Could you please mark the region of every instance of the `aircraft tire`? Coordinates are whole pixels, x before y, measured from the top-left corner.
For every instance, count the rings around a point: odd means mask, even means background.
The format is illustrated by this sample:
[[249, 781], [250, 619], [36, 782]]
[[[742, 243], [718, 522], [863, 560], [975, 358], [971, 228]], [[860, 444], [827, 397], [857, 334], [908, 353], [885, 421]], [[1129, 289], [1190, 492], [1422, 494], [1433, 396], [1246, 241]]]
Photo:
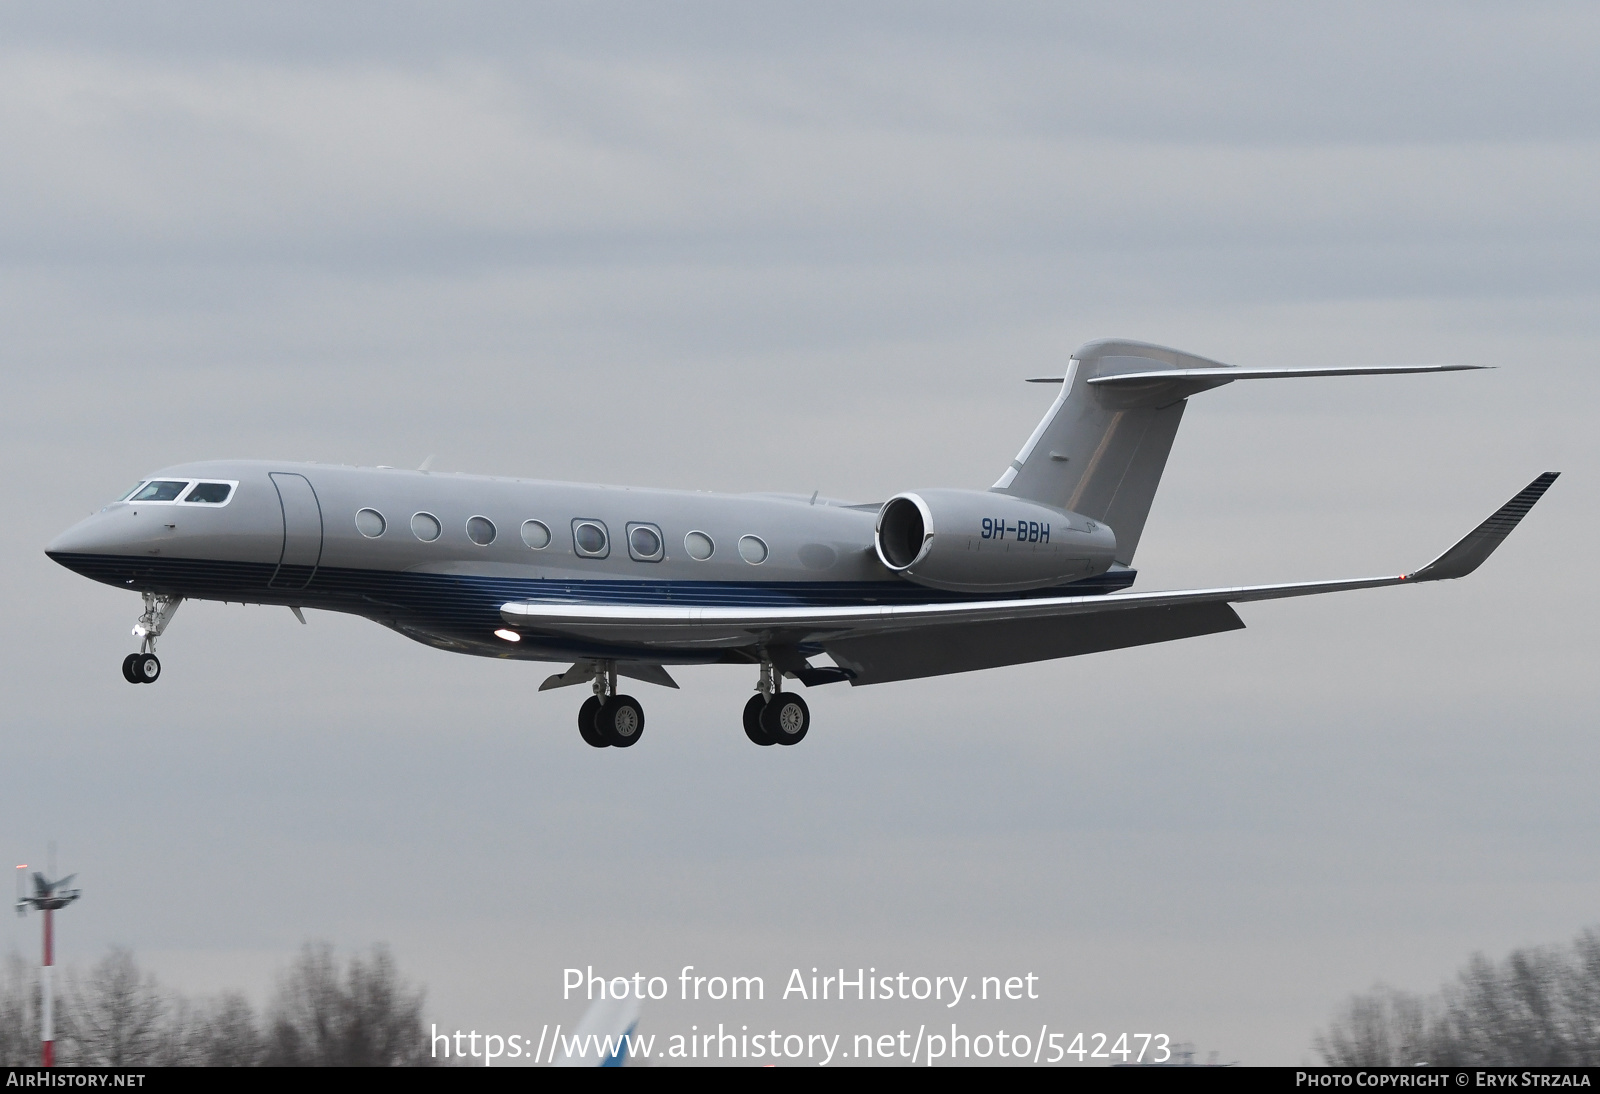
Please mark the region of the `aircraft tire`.
[[761, 714], [761, 726], [767, 736], [779, 745], [792, 746], [803, 740], [809, 730], [809, 710], [803, 699], [792, 693], [780, 693], [773, 697]]
[[585, 743], [596, 748], [609, 747], [609, 743], [597, 728], [596, 717], [602, 704], [598, 697], [592, 695], [580, 707], [578, 714], [578, 726], [581, 736]]
[[136, 656], [134, 663], [134, 671], [139, 683], [153, 683], [159, 678], [161, 671], [160, 662], [154, 654], [142, 654]]
[[758, 692], [751, 697], [743, 710], [743, 727], [747, 737], [753, 743], [760, 746], [770, 746], [775, 743], [761, 726], [761, 716], [766, 704], [765, 697]]
[[135, 663], [139, 658], [140, 654], [129, 654], [123, 659], [122, 666], [122, 674], [127, 682], [136, 684], [141, 682], [140, 678], [136, 675], [135, 667]]
[[595, 723], [600, 733], [611, 747], [626, 748], [637, 743], [646, 724], [642, 707], [632, 696], [617, 695], [606, 701], [600, 708], [595, 718]]

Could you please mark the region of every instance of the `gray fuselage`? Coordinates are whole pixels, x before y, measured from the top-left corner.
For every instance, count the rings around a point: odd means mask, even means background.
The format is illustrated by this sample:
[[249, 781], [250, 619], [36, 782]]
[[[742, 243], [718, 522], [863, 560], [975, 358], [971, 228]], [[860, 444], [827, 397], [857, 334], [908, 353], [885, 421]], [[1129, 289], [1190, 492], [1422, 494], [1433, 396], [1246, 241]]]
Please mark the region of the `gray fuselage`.
[[[222, 505], [146, 500], [113, 502], [48, 545], [49, 557], [83, 575], [123, 588], [189, 598], [321, 608], [362, 615], [432, 646], [481, 655], [539, 660], [629, 656], [633, 651], [564, 640], [511, 642], [495, 637], [507, 601], [764, 606], [939, 602], [957, 597], [912, 582], [884, 567], [873, 548], [879, 506], [775, 495], [731, 495], [372, 468], [255, 461], [213, 461], [172, 466], [145, 479], [236, 484]], [[1133, 571], [1119, 568], [1071, 583], [1073, 593], [1108, 592], [1132, 584]], [[654, 648], [647, 657], [658, 664], [749, 658], [687, 649], [675, 653]], [[985, 551], [1030, 550], [997, 542], [980, 547]], [[1060, 585], [1037, 594], [1061, 595]]]

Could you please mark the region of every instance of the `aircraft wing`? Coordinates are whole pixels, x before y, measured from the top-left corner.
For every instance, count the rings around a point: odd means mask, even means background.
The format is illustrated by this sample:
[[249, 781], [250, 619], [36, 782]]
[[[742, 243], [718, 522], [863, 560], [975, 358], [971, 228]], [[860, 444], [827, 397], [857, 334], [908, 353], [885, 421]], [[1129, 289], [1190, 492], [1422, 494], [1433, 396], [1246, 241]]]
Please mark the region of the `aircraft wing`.
[[501, 606], [502, 619], [525, 633], [579, 638], [621, 646], [679, 650], [758, 649], [770, 651], [782, 667], [804, 663], [804, 657], [783, 654], [804, 645], [826, 649], [855, 685], [913, 678], [1096, 652], [1242, 628], [1232, 604], [1463, 577], [1474, 570], [1492, 553], [1554, 481], [1558, 472], [1542, 474], [1448, 551], [1414, 573], [1376, 577], [1191, 590], [910, 604], [763, 608], [513, 602]]

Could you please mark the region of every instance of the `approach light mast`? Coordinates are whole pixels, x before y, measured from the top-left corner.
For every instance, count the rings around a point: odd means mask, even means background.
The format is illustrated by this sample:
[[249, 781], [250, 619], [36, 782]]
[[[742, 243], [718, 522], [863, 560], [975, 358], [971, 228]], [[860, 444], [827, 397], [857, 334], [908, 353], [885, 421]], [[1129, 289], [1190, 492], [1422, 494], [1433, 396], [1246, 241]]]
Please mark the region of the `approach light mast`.
[[[53, 913], [78, 899], [82, 891], [66, 887], [76, 877], [75, 873], [51, 882], [42, 872], [34, 871], [31, 877], [33, 890], [30, 896], [22, 892], [27, 882], [21, 873], [17, 874], [19, 895], [16, 905], [17, 914], [22, 917], [31, 908], [43, 912], [43, 962], [41, 968], [41, 997], [40, 1030], [42, 1049], [42, 1067], [54, 1067], [53, 931]], [[17, 871], [26, 871], [27, 864], [17, 865]]]

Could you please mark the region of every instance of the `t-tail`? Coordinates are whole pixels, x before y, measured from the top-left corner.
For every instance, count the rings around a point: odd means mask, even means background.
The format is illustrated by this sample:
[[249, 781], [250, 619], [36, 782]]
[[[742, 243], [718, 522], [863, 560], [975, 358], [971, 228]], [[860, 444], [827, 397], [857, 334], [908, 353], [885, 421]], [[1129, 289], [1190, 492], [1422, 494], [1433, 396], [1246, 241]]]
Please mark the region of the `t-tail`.
[[1116, 538], [1115, 562], [1127, 567], [1131, 564], [1189, 396], [1241, 379], [1460, 371], [1484, 366], [1464, 365], [1333, 366], [1291, 369], [1239, 368], [1173, 349], [1133, 341], [1103, 340], [1085, 344], [1071, 357], [1064, 377], [1039, 378], [1030, 382], [1061, 383], [1059, 396], [1017, 456], [990, 490], [1080, 514], [1109, 526]]
[[558, 1028], [552, 1056], [553, 1067], [620, 1067], [651, 1058], [655, 1038], [640, 1039], [637, 1032], [641, 1006], [636, 997], [625, 994], [620, 999], [603, 996], [591, 1004], [576, 1029], [570, 1034], [562, 1034]]

